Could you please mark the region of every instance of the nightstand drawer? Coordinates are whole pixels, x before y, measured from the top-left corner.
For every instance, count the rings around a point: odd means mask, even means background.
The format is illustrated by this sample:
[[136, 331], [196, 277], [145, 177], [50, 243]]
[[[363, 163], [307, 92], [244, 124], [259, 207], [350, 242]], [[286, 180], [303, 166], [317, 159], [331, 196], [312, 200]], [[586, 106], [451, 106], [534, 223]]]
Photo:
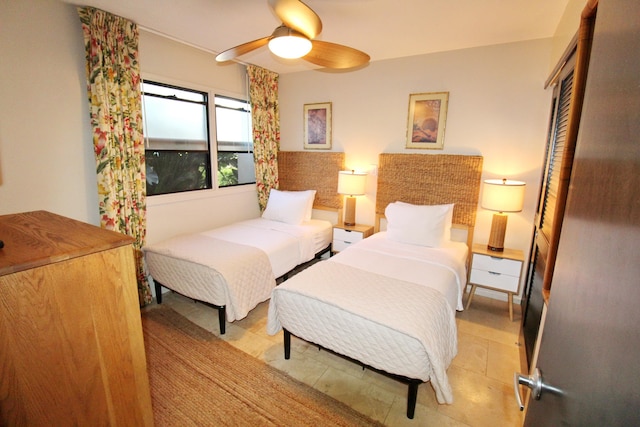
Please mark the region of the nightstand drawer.
[[[510, 292], [517, 292], [519, 285], [519, 266], [518, 271], [515, 276], [506, 274], [473, 268], [471, 271], [470, 279], [470, 283], [476, 284], [482, 286], [493, 288]], [[475, 266], [475, 260], [474, 262], [474, 268]]]
[[473, 254], [472, 269], [482, 270], [486, 272], [499, 273], [507, 275], [519, 277], [520, 276], [522, 261], [501, 258], [478, 254]]
[[333, 238], [334, 242], [338, 240], [348, 244], [350, 243], [354, 243], [358, 241], [363, 240], [363, 233], [358, 231], [345, 230], [340, 228], [333, 228]]
[[346, 242], [342, 240], [333, 240], [332, 247], [332, 251], [335, 252], [339, 252], [345, 249], [354, 243], [350, 242]]

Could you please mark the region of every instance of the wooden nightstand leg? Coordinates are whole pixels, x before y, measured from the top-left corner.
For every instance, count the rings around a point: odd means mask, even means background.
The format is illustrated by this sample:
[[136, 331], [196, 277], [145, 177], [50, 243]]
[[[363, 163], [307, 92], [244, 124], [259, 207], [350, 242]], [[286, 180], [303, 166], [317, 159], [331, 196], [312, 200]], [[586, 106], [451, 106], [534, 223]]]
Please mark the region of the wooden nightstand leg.
[[509, 292], [508, 295], [509, 314], [510, 321], [513, 321], [513, 293]]
[[476, 284], [472, 284], [472, 286], [469, 295], [465, 309], [469, 309], [469, 307], [473, 298], [474, 294], [476, 290]]

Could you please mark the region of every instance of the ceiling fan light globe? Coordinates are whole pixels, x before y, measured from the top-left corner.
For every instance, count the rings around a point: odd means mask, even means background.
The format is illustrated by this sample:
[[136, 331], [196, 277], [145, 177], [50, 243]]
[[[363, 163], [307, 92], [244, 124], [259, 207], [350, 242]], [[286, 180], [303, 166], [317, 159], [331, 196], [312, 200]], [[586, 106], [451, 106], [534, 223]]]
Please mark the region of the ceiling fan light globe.
[[312, 45], [311, 41], [308, 39], [303, 37], [292, 35], [282, 36], [274, 37], [269, 41], [268, 46], [271, 52], [280, 57], [290, 59], [300, 58], [306, 55], [311, 51]]

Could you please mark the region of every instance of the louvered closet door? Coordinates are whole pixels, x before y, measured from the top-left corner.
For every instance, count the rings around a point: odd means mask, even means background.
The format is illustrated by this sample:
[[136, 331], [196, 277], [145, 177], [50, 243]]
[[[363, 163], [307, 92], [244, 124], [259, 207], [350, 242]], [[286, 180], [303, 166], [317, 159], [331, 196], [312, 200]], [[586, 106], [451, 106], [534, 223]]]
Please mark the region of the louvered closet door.
[[549, 251], [558, 242], [555, 234], [560, 232], [561, 220], [558, 216], [563, 214], [571, 166], [575, 144], [567, 140], [567, 132], [573, 97], [575, 61], [574, 54], [562, 70], [557, 83], [553, 90], [552, 104], [546, 148], [545, 165], [536, 217], [536, 228], [530, 256], [531, 264], [527, 279], [526, 288], [523, 301], [523, 331], [528, 364], [531, 364], [536, 339], [538, 334], [544, 302], [543, 294], [549, 294], [550, 284], [544, 280], [554, 264], [549, 258], [556, 251]]
[[[562, 166], [564, 157], [569, 154], [572, 158], [575, 146], [568, 147], [566, 139], [568, 122], [572, 96], [574, 70], [572, 68], [561, 82], [559, 86], [559, 94], [557, 102], [557, 110], [555, 116], [555, 123], [553, 123], [553, 129], [549, 154], [549, 158], [542, 195], [542, 199], [540, 203], [540, 213], [538, 229], [544, 238], [549, 242], [553, 233], [553, 225], [558, 209], [559, 198], [558, 197], [560, 187]], [[570, 152], [564, 151], [569, 147]], [[564, 200], [559, 201], [564, 203]]]

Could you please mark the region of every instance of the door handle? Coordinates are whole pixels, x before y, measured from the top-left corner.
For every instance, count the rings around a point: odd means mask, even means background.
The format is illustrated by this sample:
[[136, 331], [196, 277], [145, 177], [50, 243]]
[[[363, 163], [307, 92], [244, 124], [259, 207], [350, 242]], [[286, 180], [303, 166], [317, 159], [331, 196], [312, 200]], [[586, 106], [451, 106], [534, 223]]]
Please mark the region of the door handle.
[[560, 395], [563, 393], [560, 389], [548, 385], [543, 382], [542, 372], [537, 368], [535, 368], [533, 375], [526, 376], [518, 373], [514, 373], [514, 389], [516, 398], [520, 411], [524, 411], [524, 407], [520, 391], [520, 385], [524, 385], [531, 389], [531, 396], [536, 400], [540, 400], [541, 396], [543, 392], [548, 392]]

